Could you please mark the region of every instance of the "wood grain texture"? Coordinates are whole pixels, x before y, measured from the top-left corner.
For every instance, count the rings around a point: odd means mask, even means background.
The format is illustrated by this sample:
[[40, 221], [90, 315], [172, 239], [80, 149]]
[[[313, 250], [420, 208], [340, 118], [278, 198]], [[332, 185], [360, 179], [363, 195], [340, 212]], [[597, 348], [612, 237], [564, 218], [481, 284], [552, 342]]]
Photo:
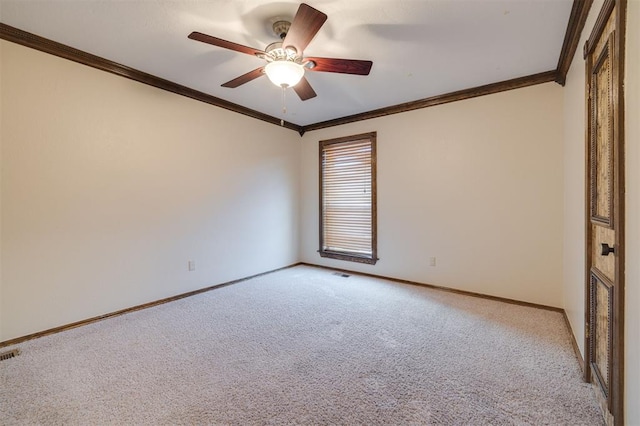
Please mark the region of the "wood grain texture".
[[591, 314], [590, 327], [590, 356], [595, 380], [602, 390], [605, 398], [609, 399], [610, 395], [610, 377], [613, 361], [613, 346], [612, 341], [613, 319], [613, 301], [614, 283], [598, 271], [594, 269], [590, 275]]
[[565, 35], [561, 52], [556, 71], [556, 82], [563, 86], [565, 85], [567, 75], [573, 59], [592, 4], [594, 0], [574, 0], [570, 16]]
[[313, 62], [316, 65], [308, 70], [318, 72], [342, 73], [356, 75], [368, 75], [373, 64], [372, 61], [364, 60], [341, 59], [333, 58], [309, 57], [304, 60]]
[[613, 51], [615, 31], [615, 19], [612, 8], [609, 18], [598, 32], [598, 39], [592, 44], [596, 47], [589, 53], [591, 110], [589, 126], [591, 130], [589, 151], [590, 163], [590, 174], [589, 178], [592, 232], [591, 230], [592, 248], [590, 263], [592, 267], [590, 278], [590, 337], [589, 346], [592, 381], [596, 387], [599, 401], [606, 403], [601, 406], [605, 419], [611, 414], [613, 396], [611, 374], [613, 335], [612, 331], [613, 323], [612, 300], [617, 289], [617, 278], [615, 268], [616, 256], [602, 256], [601, 251], [602, 244], [617, 245], [615, 225], [613, 218], [614, 212], [612, 207], [614, 198], [619, 195], [613, 193], [613, 172], [614, 164], [613, 151], [615, 142], [613, 134], [614, 107], [612, 89], [615, 64], [613, 60]]
[[[585, 249], [584, 254], [584, 325], [584, 361], [583, 380], [588, 383], [592, 381], [591, 367], [590, 343], [591, 309], [592, 304], [591, 297], [591, 264], [593, 245], [593, 226], [590, 219], [584, 220]], [[585, 105], [584, 118], [585, 122], [584, 137], [584, 144], [585, 160], [584, 169], [585, 173], [584, 178], [585, 219], [591, 217], [592, 208], [591, 197], [592, 186], [590, 181], [592, 175], [591, 168], [591, 127], [592, 117], [591, 113], [592, 105], [590, 82], [592, 63], [592, 58], [586, 55], [585, 62]]]
[[605, 396], [608, 392], [609, 384], [609, 378], [610, 344], [611, 334], [609, 331], [610, 327], [611, 313], [609, 307], [611, 288], [604, 285], [598, 281], [595, 287], [596, 296], [595, 321], [595, 357], [594, 362], [597, 366], [605, 391]]
[[592, 225], [593, 227], [592, 233], [593, 239], [591, 258], [592, 260], [592, 266], [601, 272], [605, 276], [613, 281], [616, 279], [615, 270], [616, 257], [614, 253], [607, 256], [601, 255], [601, 243], [608, 243], [611, 247], [615, 242], [615, 230], [599, 225]]
[[264, 71], [264, 67], [259, 67], [259, 68], [252, 70], [221, 85], [222, 87], [231, 88], [235, 88], [240, 86], [253, 80], [265, 75]]
[[304, 75], [299, 83], [294, 86], [293, 85], [293, 89], [298, 96], [303, 101], [316, 97], [317, 95], [316, 93]]
[[[280, 119], [198, 91], [187, 87], [123, 65], [114, 62], [71, 47], [4, 24], [0, 23], [0, 38], [23, 46], [31, 48], [101, 70], [145, 84], [199, 101], [280, 126]], [[300, 132], [301, 127], [291, 123], [285, 122], [284, 127]]]
[[614, 60], [613, 76], [614, 132], [614, 191], [615, 195], [613, 208], [616, 233], [616, 251], [615, 272], [617, 281], [613, 299], [613, 317], [612, 332], [613, 336], [612, 355], [613, 363], [611, 372], [613, 397], [610, 402], [610, 408], [617, 424], [624, 425], [625, 365], [625, 357], [624, 353], [625, 341], [625, 246], [625, 155], [625, 96], [624, 91], [625, 71], [626, 33], [627, 0], [617, 0], [615, 8], [615, 33], [613, 54]]
[[[625, 48], [626, 0], [606, 0], [600, 12], [584, 48], [586, 62], [587, 102], [587, 171], [587, 217], [592, 218], [588, 222], [585, 248], [588, 277], [595, 273], [605, 282], [613, 284], [610, 292], [609, 339], [611, 343], [609, 354], [609, 371], [605, 374], [603, 365], [595, 351], [602, 352], [603, 342], [592, 339], [605, 339], [605, 331], [597, 329], [596, 321], [604, 322], [603, 307], [603, 294], [598, 294], [592, 289], [591, 278], [587, 279], [585, 309], [588, 327], [591, 335], [585, 337], [585, 380], [595, 383], [602, 390], [597, 393], [607, 424], [624, 425], [624, 280], [625, 249], [624, 186], [624, 66]], [[615, 255], [602, 256], [599, 249], [603, 242], [615, 247]], [[606, 205], [602, 203], [606, 193], [598, 185], [609, 186], [612, 200]], [[602, 213], [608, 209], [610, 224], [591, 214], [595, 211]], [[612, 163], [608, 179], [604, 171], [608, 161]], [[610, 150], [603, 141], [611, 144]]]
[[614, 184], [613, 177], [613, 147], [614, 143], [613, 136], [613, 91], [612, 68], [610, 48], [613, 43], [613, 31], [610, 36], [606, 38], [607, 42], [602, 45], [591, 75], [591, 101], [590, 105], [592, 118], [591, 145], [590, 149], [591, 155], [590, 177], [591, 187], [591, 220], [608, 227], [613, 227], [613, 188]]
[[254, 56], [259, 56], [267, 54], [262, 50], [253, 48], [209, 35], [198, 32], [193, 32], [189, 34], [188, 38], [194, 40], [209, 44], [220, 47]]
[[625, 153], [625, 93], [624, 89], [625, 73], [627, 10], [627, 0], [617, 0], [615, 10], [616, 30], [613, 73], [614, 77], [613, 96], [615, 122], [614, 141], [614, 191], [617, 195], [614, 201], [614, 220], [617, 224], [616, 273], [618, 287], [613, 299], [613, 342], [612, 355], [614, 366], [611, 373], [614, 386], [613, 392], [615, 395], [611, 402], [611, 409], [618, 423], [624, 424], [625, 364], [624, 348], [625, 344], [625, 267], [626, 259], [625, 228]]
[[282, 45], [284, 48], [292, 46], [296, 49], [300, 56], [309, 43], [314, 37], [327, 19], [327, 15], [317, 10], [306, 4], [302, 3], [300, 5]]
[[616, 2], [620, 2], [620, 0], [606, 0], [598, 16], [596, 23], [593, 28], [589, 38], [586, 43], [584, 53], [586, 59], [586, 56], [594, 51], [598, 42], [602, 43], [607, 37], [601, 38], [601, 36], [605, 31], [605, 27], [608, 26], [615, 25], [616, 18], [612, 22], [610, 19], [611, 16], [615, 16], [613, 12]]

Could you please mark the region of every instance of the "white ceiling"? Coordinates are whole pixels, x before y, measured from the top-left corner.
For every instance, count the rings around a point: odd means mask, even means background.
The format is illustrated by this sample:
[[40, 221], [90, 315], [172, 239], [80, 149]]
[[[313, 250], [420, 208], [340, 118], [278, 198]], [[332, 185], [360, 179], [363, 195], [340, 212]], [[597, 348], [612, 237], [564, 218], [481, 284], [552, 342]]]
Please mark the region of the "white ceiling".
[[[318, 97], [301, 102], [293, 91], [288, 91], [286, 120], [302, 126], [388, 106], [556, 69], [572, 5], [572, 0], [307, 0], [309, 5], [327, 14], [328, 19], [303, 54], [310, 56], [373, 60], [373, 66], [369, 77], [319, 72], [306, 72], [307, 77]], [[277, 39], [270, 30], [273, 18], [293, 18], [300, 2], [289, 0], [271, 1], [249, 0], [0, 0], [0, 22], [270, 115], [281, 119], [281, 91], [264, 76], [235, 89], [219, 87], [222, 83], [263, 65], [262, 59], [187, 39], [188, 34], [197, 31], [260, 49]]]

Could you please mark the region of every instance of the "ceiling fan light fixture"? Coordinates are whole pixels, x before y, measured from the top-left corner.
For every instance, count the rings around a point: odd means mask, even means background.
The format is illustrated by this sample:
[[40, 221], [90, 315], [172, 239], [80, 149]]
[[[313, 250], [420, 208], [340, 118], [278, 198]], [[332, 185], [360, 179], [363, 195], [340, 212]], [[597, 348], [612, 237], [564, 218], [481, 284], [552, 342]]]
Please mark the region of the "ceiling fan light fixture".
[[188, 38], [215, 46], [257, 57], [268, 63], [222, 84], [222, 87], [235, 88], [254, 80], [266, 74], [273, 84], [282, 88], [283, 108], [287, 87], [293, 87], [296, 94], [303, 102], [317, 96], [309, 82], [304, 76], [306, 71], [359, 75], [368, 75], [372, 66], [372, 61], [331, 58], [305, 58], [304, 52], [309, 43], [316, 35], [327, 19], [327, 15], [302, 2], [292, 20], [284, 20], [280, 18], [269, 19], [274, 33], [280, 40], [269, 44], [264, 50], [257, 49], [195, 31], [189, 34]]
[[278, 87], [293, 87], [301, 80], [304, 74], [304, 67], [296, 62], [285, 60], [278, 60], [268, 63], [265, 67], [265, 72], [271, 82]]

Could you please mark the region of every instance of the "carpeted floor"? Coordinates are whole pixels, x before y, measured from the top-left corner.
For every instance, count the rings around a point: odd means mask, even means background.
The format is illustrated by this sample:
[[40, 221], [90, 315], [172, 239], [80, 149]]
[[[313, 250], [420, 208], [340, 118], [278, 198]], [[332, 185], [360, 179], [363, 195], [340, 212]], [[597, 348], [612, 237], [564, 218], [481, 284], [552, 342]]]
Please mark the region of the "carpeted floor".
[[583, 383], [563, 319], [559, 313], [353, 275], [345, 279], [321, 268], [297, 266], [185, 299], [23, 343], [19, 357], [0, 362], [0, 424], [97, 425], [195, 424], [346, 424], [541, 425], [597, 425], [603, 423], [590, 387]]

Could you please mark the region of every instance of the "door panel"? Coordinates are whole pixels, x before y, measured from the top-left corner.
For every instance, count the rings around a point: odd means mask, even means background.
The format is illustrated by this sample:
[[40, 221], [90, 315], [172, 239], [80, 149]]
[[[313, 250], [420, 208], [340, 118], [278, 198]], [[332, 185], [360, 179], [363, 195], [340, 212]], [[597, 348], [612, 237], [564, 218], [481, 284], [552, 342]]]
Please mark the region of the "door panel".
[[592, 333], [591, 359], [595, 382], [595, 384], [599, 386], [605, 399], [610, 395], [610, 382], [612, 343], [612, 301], [613, 285], [612, 281], [602, 275], [601, 276], [595, 267], [591, 277], [591, 297], [592, 307], [591, 311], [592, 315], [591, 321]]
[[590, 299], [590, 363], [592, 371], [592, 380], [601, 401], [603, 412], [611, 424], [614, 420], [610, 413], [611, 389], [612, 337], [611, 331], [615, 313], [611, 309], [616, 279], [615, 260], [615, 252], [605, 254], [610, 246], [616, 248], [616, 239], [614, 215], [614, 159], [613, 150], [614, 146], [612, 52], [615, 32], [611, 25], [615, 21], [612, 14], [595, 50], [589, 59], [590, 66], [590, 107], [589, 178], [591, 238], [589, 293]]
[[587, 96], [587, 193], [586, 208], [588, 221], [585, 252], [587, 266], [585, 379], [592, 382], [600, 403], [607, 424], [622, 424], [623, 359], [622, 350], [624, 302], [624, 236], [623, 109], [623, 94], [622, 90], [624, 54], [622, 44], [623, 24], [624, 0], [606, 0], [593, 31], [585, 47]]
[[611, 47], [613, 43], [613, 31], [600, 47], [600, 52], [591, 74], [591, 112], [592, 118], [591, 141], [591, 163], [590, 168], [591, 178], [591, 218], [593, 222], [609, 227], [613, 225], [613, 154], [612, 150], [613, 146], [613, 116], [611, 62]]

